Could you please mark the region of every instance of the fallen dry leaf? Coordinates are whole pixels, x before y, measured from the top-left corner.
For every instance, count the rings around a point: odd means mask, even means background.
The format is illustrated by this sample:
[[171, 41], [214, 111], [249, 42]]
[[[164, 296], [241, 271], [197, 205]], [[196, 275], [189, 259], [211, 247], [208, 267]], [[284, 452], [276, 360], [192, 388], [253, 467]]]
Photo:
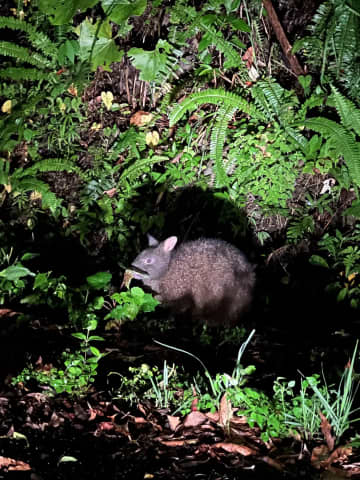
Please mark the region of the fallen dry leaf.
[[198, 399], [196, 391], [193, 385], [192, 390], [192, 391], [194, 399], [192, 400], [191, 407], [191, 411], [197, 411], [198, 409], [197, 407], [199, 399], [198, 401]]
[[325, 462], [329, 455], [329, 448], [324, 444], [321, 445], [316, 447], [312, 450], [311, 457], [311, 463], [314, 468], [320, 469], [324, 460]]
[[113, 196], [116, 194], [117, 190], [115, 187], [114, 188], [107, 190], [103, 192], [104, 194], [108, 195], [109, 198], [115, 197]]
[[11, 317], [19, 313], [19, 312], [14, 311], [10, 309], [6, 309], [6, 308], [4, 309], [0, 309], [0, 317], [4, 316], [8, 316]]
[[222, 396], [222, 397], [220, 401], [219, 410], [219, 423], [223, 428], [228, 429], [229, 425], [229, 423], [233, 415], [233, 411], [231, 403], [227, 398], [226, 393]]
[[198, 441], [198, 439], [194, 439], [170, 440], [163, 440], [159, 439], [160, 443], [166, 446], [171, 447], [175, 447], [187, 445], [196, 444]]
[[0, 469], [6, 468], [10, 471], [26, 471], [31, 470], [31, 469], [30, 465], [22, 461], [16, 460], [11, 458], [0, 456]]
[[49, 424], [50, 427], [56, 428], [60, 426], [60, 425], [64, 423], [64, 419], [60, 417], [54, 412], [53, 412], [50, 419]]
[[321, 418], [321, 422], [320, 427], [323, 434], [326, 442], [330, 452], [334, 449], [335, 442], [335, 439], [331, 433], [332, 428], [329, 422], [326, 417], [321, 413], [323, 412], [319, 412], [320, 418]]
[[269, 465], [274, 468], [280, 471], [283, 471], [284, 469], [283, 465], [282, 465], [278, 462], [270, 457], [266, 456], [263, 456], [262, 458], [261, 456], [261, 460]]
[[97, 410], [90, 407], [89, 410], [89, 416], [88, 420], [90, 421], [94, 420], [97, 416]]
[[140, 127], [149, 124], [153, 118], [153, 114], [143, 111], [140, 110], [132, 115], [130, 119], [130, 125], [134, 125]]
[[220, 448], [230, 453], [234, 453], [239, 454], [243, 456], [246, 456], [255, 455], [257, 452], [249, 447], [242, 445], [233, 443], [223, 442], [219, 442], [215, 444], [210, 447], [214, 449]]
[[78, 95], [78, 91], [76, 87], [76, 86], [73, 85], [75, 84], [71, 84], [68, 89], [67, 91], [73, 96], [77, 97]]
[[120, 288], [123, 288], [124, 286], [127, 288], [129, 288], [131, 281], [133, 277], [133, 271], [129, 269], [126, 269], [124, 273], [122, 282]]
[[109, 431], [114, 429], [115, 427], [114, 423], [112, 422], [102, 422], [98, 424], [98, 429], [104, 431]]
[[169, 426], [172, 431], [175, 431], [178, 426], [179, 426], [180, 422], [180, 418], [175, 416], [167, 415], [167, 419], [169, 423]]
[[238, 416], [234, 415], [231, 419], [231, 424], [235, 426], [238, 425], [243, 425], [248, 423], [247, 418], [248, 417], [241, 415], [243, 416]]
[[348, 458], [352, 453], [352, 447], [350, 446], [347, 446], [343, 447], [339, 447], [334, 450], [327, 459], [323, 461], [321, 466], [325, 468], [326, 468], [336, 461], [340, 461], [343, 462], [348, 459]]
[[208, 419], [216, 423], [218, 423], [220, 417], [219, 412], [208, 412], [205, 414]]
[[246, 61], [246, 66], [248, 69], [252, 66], [254, 57], [253, 51], [253, 47], [249, 47], [246, 51], [244, 55], [242, 56], [242, 60]]
[[145, 418], [141, 417], [132, 417], [132, 421], [136, 424], [145, 424], [149, 423]]
[[207, 419], [206, 415], [201, 412], [197, 411], [193, 411], [187, 415], [184, 420], [183, 425], [186, 428], [199, 426], [207, 421]]

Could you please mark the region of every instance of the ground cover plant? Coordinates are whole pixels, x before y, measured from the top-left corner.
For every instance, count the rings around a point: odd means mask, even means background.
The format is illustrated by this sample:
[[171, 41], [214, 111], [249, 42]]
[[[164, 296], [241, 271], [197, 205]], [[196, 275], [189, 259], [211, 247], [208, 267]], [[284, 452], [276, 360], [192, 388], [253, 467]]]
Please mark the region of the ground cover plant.
[[[357, 93], [360, 79], [359, 38], [360, 9], [356, 1], [278, 2], [267, 0], [62, 0], [6, 0], [0, 7], [0, 358], [0, 476], [16, 471], [25, 478], [268, 478], [333, 478], [359, 476], [359, 265], [360, 105]], [[210, 326], [174, 315], [134, 278], [130, 263], [145, 246], [147, 232], [163, 239], [175, 234], [182, 241], [204, 236], [222, 238], [240, 248], [254, 265], [257, 283], [251, 310], [234, 327]]]

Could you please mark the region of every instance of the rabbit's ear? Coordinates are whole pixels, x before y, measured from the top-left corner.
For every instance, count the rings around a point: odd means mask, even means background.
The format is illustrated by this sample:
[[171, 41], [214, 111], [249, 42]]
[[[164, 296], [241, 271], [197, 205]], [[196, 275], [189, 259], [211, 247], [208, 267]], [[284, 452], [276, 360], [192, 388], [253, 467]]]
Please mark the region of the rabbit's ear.
[[169, 252], [173, 250], [178, 240], [179, 239], [175, 236], [171, 236], [162, 242], [162, 247], [164, 251], [165, 252]]
[[149, 234], [147, 234], [148, 242], [149, 247], [155, 247], [159, 245], [159, 242], [156, 238]]

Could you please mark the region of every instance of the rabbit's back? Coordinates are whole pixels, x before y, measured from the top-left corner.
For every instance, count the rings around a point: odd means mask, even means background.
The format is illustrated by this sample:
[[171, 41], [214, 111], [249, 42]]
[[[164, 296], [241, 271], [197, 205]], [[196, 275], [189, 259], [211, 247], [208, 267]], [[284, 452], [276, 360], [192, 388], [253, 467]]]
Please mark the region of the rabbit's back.
[[200, 238], [200, 239], [183, 243], [173, 254], [167, 271], [159, 282], [161, 296], [163, 302], [179, 312], [187, 312], [193, 316], [210, 324], [231, 324], [235, 323], [251, 302], [255, 278], [253, 268], [246, 258], [237, 248], [222, 240]]

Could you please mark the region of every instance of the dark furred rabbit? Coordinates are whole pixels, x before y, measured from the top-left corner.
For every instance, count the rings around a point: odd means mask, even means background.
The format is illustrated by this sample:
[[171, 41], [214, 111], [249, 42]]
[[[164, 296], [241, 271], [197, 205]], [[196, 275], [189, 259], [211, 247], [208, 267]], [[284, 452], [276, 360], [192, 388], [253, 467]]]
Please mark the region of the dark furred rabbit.
[[138, 279], [157, 293], [157, 299], [177, 313], [185, 313], [196, 319], [203, 321], [211, 325], [234, 325], [250, 305], [255, 281], [255, 274], [252, 266], [237, 248], [222, 240], [206, 238], [185, 242], [175, 249], [178, 238], [173, 235], [160, 243], [153, 237], [148, 235], [149, 247], [141, 252], [133, 262], [132, 266], [140, 270], [133, 272], [133, 277]]

